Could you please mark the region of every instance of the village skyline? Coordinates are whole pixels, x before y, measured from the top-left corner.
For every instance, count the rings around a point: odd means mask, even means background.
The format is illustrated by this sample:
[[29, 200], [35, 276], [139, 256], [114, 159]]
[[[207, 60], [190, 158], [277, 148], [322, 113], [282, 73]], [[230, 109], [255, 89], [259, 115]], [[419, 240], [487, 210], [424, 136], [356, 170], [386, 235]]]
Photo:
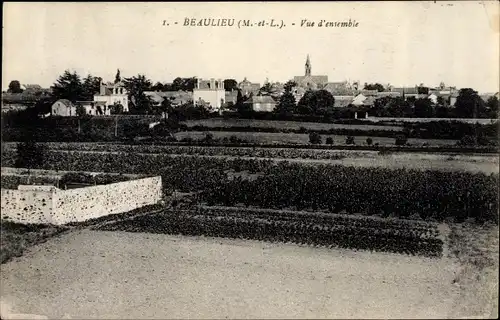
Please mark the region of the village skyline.
[[[309, 54], [313, 64], [312, 75], [327, 75], [330, 81], [355, 81], [397, 86], [438, 86], [441, 82], [461, 88], [472, 88], [480, 92], [497, 92], [499, 87], [498, 56], [498, 35], [493, 28], [495, 22], [492, 14], [498, 11], [498, 3], [486, 1], [455, 3], [438, 2], [370, 3], [234, 3], [224, 6], [217, 3], [196, 4], [190, 3], [139, 3], [115, 4], [107, 3], [69, 4], [53, 3], [38, 4], [26, 3], [9, 3], [4, 8], [4, 45], [2, 89], [6, 89], [12, 80], [49, 87], [68, 68], [84, 77], [89, 74], [112, 80], [118, 67], [126, 78], [142, 73], [154, 82], [170, 83], [177, 77], [189, 77], [242, 80], [246, 77], [250, 81], [263, 84], [265, 80], [282, 83], [304, 74], [305, 57]], [[355, 19], [360, 22], [357, 28], [312, 29], [299, 27], [279, 29], [246, 29], [214, 27], [183, 27], [182, 22], [186, 18], [230, 17], [236, 19], [262, 18], [266, 19], [279, 18], [290, 21], [330, 19], [335, 20]], [[179, 21], [180, 26], [162, 26], [163, 21]], [[30, 15], [29, 21], [20, 17]]]

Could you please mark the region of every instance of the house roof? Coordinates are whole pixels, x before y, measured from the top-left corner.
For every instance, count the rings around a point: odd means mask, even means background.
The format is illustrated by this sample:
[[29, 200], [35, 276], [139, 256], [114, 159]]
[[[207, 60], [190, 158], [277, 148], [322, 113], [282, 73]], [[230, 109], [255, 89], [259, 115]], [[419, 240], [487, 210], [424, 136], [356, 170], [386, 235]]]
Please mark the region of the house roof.
[[58, 102], [63, 104], [67, 107], [72, 107], [73, 105], [73, 104], [70, 100], [66, 99], [60, 99], [56, 101], [56, 103]]
[[274, 99], [272, 97], [268, 96], [253, 96], [244, 103], [270, 103], [274, 104], [276, 103]]
[[398, 92], [401, 94], [418, 94], [418, 88], [414, 87], [394, 87], [396, 88], [392, 88], [392, 92]]
[[76, 101], [77, 106], [78, 104], [83, 105], [95, 105], [93, 106], [102, 105], [106, 105], [106, 102], [104, 101]]

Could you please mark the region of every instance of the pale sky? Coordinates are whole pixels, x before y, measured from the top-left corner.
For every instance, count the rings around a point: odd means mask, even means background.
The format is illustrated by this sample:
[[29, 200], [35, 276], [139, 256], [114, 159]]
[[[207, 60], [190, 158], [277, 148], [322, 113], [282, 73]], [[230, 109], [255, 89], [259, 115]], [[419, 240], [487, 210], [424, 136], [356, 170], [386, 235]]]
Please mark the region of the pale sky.
[[[313, 75], [327, 75], [330, 81], [358, 80], [362, 83], [379, 82], [396, 86], [421, 84], [436, 86], [441, 82], [459, 87], [471, 87], [481, 92], [497, 92], [499, 87], [499, 4], [495, 1], [463, 1], [451, 3], [429, 2], [349, 2], [172, 3], [4, 3], [3, 24], [3, 60], [2, 88], [6, 88], [11, 80], [18, 80], [24, 84], [38, 84], [48, 88], [66, 68], [78, 72], [83, 76], [89, 73], [112, 81], [118, 67], [123, 77], [144, 74], [153, 81], [170, 82], [176, 77], [233, 78], [240, 82], [246, 76], [250, 81], [262, 83], [266, 80], [284, 82], [296, 75], [303, 75], [306, 55], [310, 53]], [[283, 20], [287, 26], [281, 29], [268, 27], [183, 27], [185, 18], [222, 18], [235, 19], [235, 25], [242, 19], [249, 19], [255, 23], [261, 20]], [[350, 19], [360, 22], [357, 28], [300, 27], [301, 20], [345, 21]], [[164, 19], [171, 26], [162, 26]]]

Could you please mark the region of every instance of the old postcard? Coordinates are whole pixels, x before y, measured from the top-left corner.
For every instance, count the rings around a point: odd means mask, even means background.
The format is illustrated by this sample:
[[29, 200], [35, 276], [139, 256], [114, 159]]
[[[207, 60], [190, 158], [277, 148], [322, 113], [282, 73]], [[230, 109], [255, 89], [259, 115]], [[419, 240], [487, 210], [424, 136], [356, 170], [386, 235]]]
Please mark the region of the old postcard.
[[278, 318], [309, 319], [498, 318], [499, 223], [499, 3], [495, 1], [419, 1], [333, 2], [131, 2], [45, 3], [7, 2], [3, 9], [0, 319], [197, 319]]

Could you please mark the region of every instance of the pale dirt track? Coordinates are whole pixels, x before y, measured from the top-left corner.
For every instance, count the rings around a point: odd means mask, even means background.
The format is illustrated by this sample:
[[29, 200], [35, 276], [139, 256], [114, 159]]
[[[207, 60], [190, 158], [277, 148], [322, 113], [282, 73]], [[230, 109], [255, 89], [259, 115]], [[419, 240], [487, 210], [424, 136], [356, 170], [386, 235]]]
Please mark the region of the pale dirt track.
[[148, 234], [83, 230], [68, 233], [32, 248], [22, 257], [1, 266], [1, 295], [3, 306], [7, 305], [13, 313], [45, 315], [52, 318], [219, 318], [452, 318], [453, 307], [459, 300], [459, 287], [452, 283], [459, 266], [450, 260], [419, 258], [400, 255], [325, 249], [261, 242]]

